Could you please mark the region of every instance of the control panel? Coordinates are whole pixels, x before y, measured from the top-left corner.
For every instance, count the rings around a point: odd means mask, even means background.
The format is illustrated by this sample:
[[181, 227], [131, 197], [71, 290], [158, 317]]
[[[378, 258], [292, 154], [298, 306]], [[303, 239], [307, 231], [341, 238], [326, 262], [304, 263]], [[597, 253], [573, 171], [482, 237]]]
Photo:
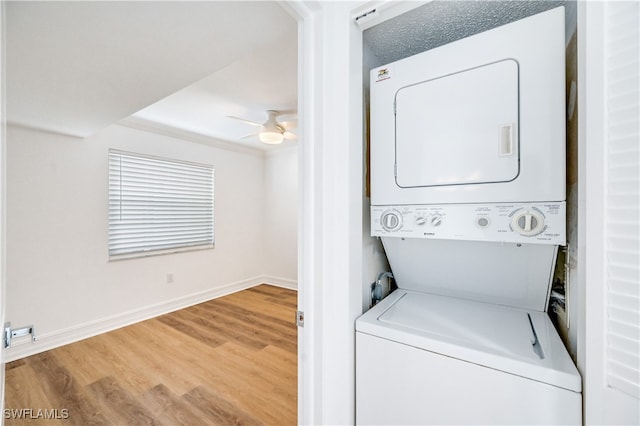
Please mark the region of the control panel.
[[371, 236], [389, 236], [398, 237], [487, 241], [566, 245], [566, 204], [562, 202], [545, 203], [464, 204], [381, 206], [371, 206]]

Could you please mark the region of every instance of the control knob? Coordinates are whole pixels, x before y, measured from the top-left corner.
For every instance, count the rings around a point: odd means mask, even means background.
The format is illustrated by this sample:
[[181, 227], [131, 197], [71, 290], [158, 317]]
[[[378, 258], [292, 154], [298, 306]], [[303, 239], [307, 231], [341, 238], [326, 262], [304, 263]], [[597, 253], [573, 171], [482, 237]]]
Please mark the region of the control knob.
[[534, 236], [540, 234], [545, 228], [545, 217], [539, 212], [531, 210], [525, 210], [512, 216], [511, 226], [513, 230], [524, 236]]
[[388, 210], [383, 212], [381, 216], [381, 224], [383, 228], [387, 231], [394, 231], [399, 230], [402, 226], [402, 217], [401, 213], [396, 210]]
[[437, 227], [441, 225], [443, 217], [439, 214], [436, 214], [431, 216], [430, 223], [432, 226]]

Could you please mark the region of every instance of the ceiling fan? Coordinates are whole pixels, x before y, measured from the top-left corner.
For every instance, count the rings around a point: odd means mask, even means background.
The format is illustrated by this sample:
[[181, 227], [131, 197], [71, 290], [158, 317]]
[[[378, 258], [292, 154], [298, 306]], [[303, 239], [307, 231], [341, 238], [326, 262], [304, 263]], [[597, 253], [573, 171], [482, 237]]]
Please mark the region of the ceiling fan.
[[291, 140], [297, 139], [297, 135], [290, 131], [297, 128], [297, 120], [278, 122], [276, 117], [282, 115], [279, 111], [273, 110], [266, 110], [267, 119], [264, 123], [260, 123], [233, 116], [226, 116], [229, 118], [241, 121], [254, 126], [260, 127], [260, 130], [256, 133], [245, 136], [242, 138], [257, 136], [261, 142], [268, 144], [280, 144], [284, 139]]

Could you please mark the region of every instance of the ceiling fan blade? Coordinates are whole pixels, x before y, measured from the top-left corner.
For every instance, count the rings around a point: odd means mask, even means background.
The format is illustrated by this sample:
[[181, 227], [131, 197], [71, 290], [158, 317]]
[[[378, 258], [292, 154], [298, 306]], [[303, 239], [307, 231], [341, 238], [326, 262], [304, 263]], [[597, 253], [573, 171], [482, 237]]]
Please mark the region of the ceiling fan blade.
[[296, 118], [295, 120], [291, 120], [282, 122], [277, 123], [286, 130], [284, 131], [288, 131], [293, 129], [297, 129], [298, 121]]
[[252, 133], [254, 134], [249, 134], [242, 137], [239, 139], [246, 139], [256, 137], [258, 136], [258, 133]]
[[260, 127], [262, 127], [262, 124], [241, 118], [233, 116], [227, 116], [225, 117], [229, 118], [244, 122], [244, 123]]
[[291, 132], [286, 131], [283, 133], [284, 139], [291, 140], [297, 140], [297, 136], [296, 134]]

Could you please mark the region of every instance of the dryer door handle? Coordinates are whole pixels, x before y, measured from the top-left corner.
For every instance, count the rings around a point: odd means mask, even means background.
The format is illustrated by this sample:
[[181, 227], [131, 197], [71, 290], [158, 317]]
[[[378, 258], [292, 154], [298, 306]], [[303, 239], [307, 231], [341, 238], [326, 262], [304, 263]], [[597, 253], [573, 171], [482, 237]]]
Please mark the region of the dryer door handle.
[[500, 131], [500, 135], [499, 156], [503, 157], [507, 156], [511, 156], [514, 152], [514, 144], [515, 136], [514, 131], [515, 127], [514, 123], [510, 123], [501, 127]]

